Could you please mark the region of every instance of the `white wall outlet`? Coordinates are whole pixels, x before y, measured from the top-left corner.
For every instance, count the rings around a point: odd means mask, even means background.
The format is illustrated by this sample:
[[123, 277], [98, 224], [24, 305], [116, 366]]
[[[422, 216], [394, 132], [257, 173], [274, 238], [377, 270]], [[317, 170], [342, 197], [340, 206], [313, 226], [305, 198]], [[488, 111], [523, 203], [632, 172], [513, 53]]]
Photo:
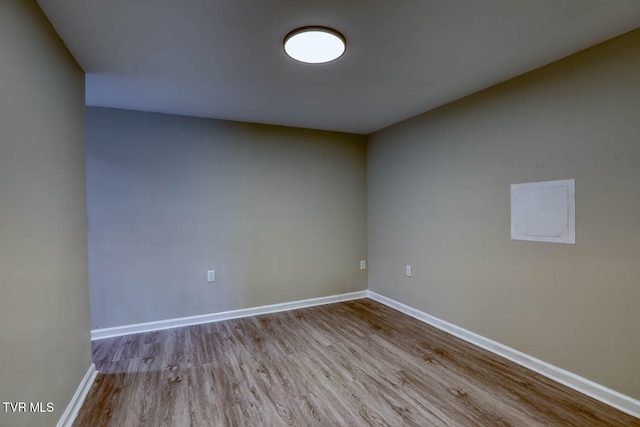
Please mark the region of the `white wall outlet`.
[[209, 270], [211, 271], [207, 271], [207, 281], [210, 282], [215, 282], [215, 270]]
[[361, 270], [365, 270], [366, 268], [366, 260], [361, 260], [360, 263], [360, 268]]
[[412, 267], [410, 265], [406, 265], [406, 275], [407, 277], [411, 277], [412, 275]]

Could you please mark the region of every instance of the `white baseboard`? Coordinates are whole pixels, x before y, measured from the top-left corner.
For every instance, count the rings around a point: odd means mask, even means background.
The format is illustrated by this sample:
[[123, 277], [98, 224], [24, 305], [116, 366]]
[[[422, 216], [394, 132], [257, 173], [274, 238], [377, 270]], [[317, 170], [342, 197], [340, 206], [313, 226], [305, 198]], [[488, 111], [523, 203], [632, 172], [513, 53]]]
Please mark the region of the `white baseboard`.
[[91, 330], [91, 339], [95, 340], [140, 333], [193, 325], [245, 317], [278, 312], [326, 304], [357, 299], [366, 298], [369, 292], [365, 290], [361, 291], [348, 293], [270, 305], [256, 307], [209, 314], [178, 318], [100, 329]]
[[98, 373], [95, 368], [95, 364], [92, 363], [78, 387], [75, 393], [61, 417], [57, 424], [57, 427], [71, 427], [78, 414], [79, 411], [90, 389], [93, 384], [97, 374]]
[[368, 297], [383, 304], [424, 322], [475, 345], [527, 368], [624, 412], [640, 419], [640, 402], [630, 397], [543, 361], [465, 329], [430, 315], [372, 291], [368, 291]]

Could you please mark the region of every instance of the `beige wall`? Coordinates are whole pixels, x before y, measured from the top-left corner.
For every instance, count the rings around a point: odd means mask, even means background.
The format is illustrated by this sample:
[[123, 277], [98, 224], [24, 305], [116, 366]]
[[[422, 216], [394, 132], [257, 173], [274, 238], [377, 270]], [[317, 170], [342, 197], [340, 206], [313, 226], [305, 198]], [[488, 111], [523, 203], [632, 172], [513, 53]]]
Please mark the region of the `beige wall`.
[[[373, 134], [368, 143], [368, 219], [369, 289], [512, 347], [638, 399], [640, 395], [640, 167], [640, 29], [523, 76]], [[577, 245], [510, 241], [510, 184], [572, 178], [576, 180]], [[413, 265], [413, 278], [404, 277], [404, 265]]]
[[[366, 155], [365, 136], [102, 108], [87, 108], [87, 183], [89, 227], [89, 261], [92, 329], [218, 312], [337, 294], [367, 289], [367, 273], [359, 269], [359, 261], [366, 258]], [[208, 269], [216, 270], [216, 283], [205, 282]]]
[[54, 426], [61, 416], [91, 363], [91, 358], [87, 271], [84, 128], [84, 75], [33, 1], [0, 1], [0, 401], [49, 402], [54, 403], [54, 412], [46, 414], [7, 414], [0, 405], [0, 426]]

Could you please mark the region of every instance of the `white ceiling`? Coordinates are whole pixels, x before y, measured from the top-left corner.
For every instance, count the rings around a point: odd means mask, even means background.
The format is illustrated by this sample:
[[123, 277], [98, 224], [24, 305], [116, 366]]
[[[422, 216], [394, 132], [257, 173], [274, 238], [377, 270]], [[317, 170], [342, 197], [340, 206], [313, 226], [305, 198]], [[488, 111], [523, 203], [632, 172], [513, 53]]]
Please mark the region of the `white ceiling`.
[[[112, 107], [367, 134], [541, 66], [631, 30], [640, 27], [640, 1], [634, 0], [197, 0], [38, 0], [39, 4], [86, 74], [86, 105]], [[348, 44], [346, 55], [333, 63], [318, 65], [301, 64], [286, 57], [282, 47], [283, 37], [294, 28], [309, 25], [331, 26], [344, 34]]]

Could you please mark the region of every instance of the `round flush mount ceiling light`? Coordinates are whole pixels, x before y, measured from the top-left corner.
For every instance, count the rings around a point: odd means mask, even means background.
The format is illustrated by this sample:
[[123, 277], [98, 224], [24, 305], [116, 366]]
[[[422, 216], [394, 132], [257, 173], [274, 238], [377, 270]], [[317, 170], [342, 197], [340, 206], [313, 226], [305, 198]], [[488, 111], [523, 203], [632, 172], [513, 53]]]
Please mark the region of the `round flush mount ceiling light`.
[[286, 54], [295, 60], [302, 62], [315, 64], [331, 62], [341, 57], [346, 50], [346, 41], [343, 35], [337, 31], [330, 28], [318, 26], [307, 26], [292, 31], [285, 36], [284, 41], [284, 49]]

